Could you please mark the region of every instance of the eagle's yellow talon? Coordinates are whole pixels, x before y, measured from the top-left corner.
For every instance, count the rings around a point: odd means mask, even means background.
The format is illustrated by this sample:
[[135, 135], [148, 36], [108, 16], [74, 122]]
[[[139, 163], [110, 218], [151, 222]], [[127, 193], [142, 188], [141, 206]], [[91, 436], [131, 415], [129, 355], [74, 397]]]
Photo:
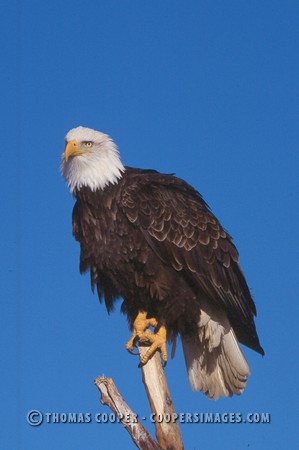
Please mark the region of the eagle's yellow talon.
[[149, 343], [150, 347], [140, 360], [142, 365], [146, 364], [155, 351], [158, 350], [161, 352], [161, 357], [163, 361], [165, 367], [167, 360], [167, 353], [166, 346], [167, 332], [165, 326], [160, 326], [156, 333], [152, 333], [148, 331], [149, 326], [158, 327], [158, 321], [154, 318], [147, 319], [147, 313], [143, 312], [139, 312], [134, 322], [134, 330], [131, 339], [126, 343], [126, 348], [131, 354], [135, 346], [135, 341], [139, 341], [139, 343]]
[[126, 347], [126, 348], [129, 352], [133, 352], [134, 348], [133, 340], [131, 339], [127, 342]]

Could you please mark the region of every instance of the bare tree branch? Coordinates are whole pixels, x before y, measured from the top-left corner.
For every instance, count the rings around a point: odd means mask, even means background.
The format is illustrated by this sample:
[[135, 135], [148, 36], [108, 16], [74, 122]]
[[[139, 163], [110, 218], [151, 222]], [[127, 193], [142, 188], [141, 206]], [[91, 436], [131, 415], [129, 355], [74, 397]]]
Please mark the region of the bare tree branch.
[[[171, 399], [163, 367], [162, 366], [159, 352], [156, 352], [146, 364], [142, 366], [142, 378], [146, 391], [152, 412], [152, 416], [155, 420], [156, 436], [160, 446], [164, 450], [183, 450], [184, 448], [177, 419], [177, 415], [175, 411], [173, 403]], [[147, 352], [148, 347], [139, 345], [138, 347], [140, 358]]]
[[161, 448], [137, 419], [137, 417], [129, 407], [120, 394], [111, 378], [99, 377], [95, 381], [95, 383], [101, 393], [101, 403], [108, 406], [116, 415], [126, 430], [127, 430], [136, 446], [141, 450], [161, 450]]
[[[122, 424], [128, 432], [136, 446], [141, 450], [184, 450], [183, 444], [177, 420], [177, 416], [169, 392], [163, 367], [162, 366], [159, 351], [155, 353], [146, 364], [141, 366], [142, 374], [142, 378], [150, 405], [152, 413], [152, 418], [155, 424], [158, 443], [154, 440], [148, 432], [138, 420], [137, 417], [129, 407], [120, 394], [111, 378], [99, 377], [94, 381], [101, 393], [101, 403], [108, 406], [117, 416]], [[139, 344], [138, 348], [140, 359], [148, 350], [148, 346]]]

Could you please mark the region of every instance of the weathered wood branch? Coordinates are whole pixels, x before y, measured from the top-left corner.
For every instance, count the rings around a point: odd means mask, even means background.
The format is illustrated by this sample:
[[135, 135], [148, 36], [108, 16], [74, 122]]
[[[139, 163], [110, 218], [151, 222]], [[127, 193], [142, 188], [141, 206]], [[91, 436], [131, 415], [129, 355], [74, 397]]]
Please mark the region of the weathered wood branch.
[[[170, 395], [163, 367], [162, 366], [159, 352], [155, 352], [155, 353], [146, 364], [142, 366], [142, 378], [148, 398], [152, 412], [152, 417], [155, 421], [156, 432], [156, 436], [160, 446], [164, 450], [183, 450], [184, 448], [175, 410]], [[144, 355], [148, 349], [148, 347], [139, 345], [138, 347], [140, 358]]]
[[[150, 405], [152, 413], [151, 417], [155, 424], [158, 443], [154, 440], [148, 432], [138, 420], [137, 416], [129, 407], [117, 389], [112, 378], [99, 377], [94, 381], [101, 393], [101, 403], [108, 406], [117, 416], [122, 424], [129, 433], [136, 446], [141, 450], [183, 450], [184, 448], [177, 420], [177, 415], [172, 402], [167, 384], [166, 379], [159, 352], [156, 352], [145, 365], [141, 366], [142, 374], [142, 379]], [[138, 349], [140, 358], [147, 352], [148, 348], [146, 345], [139, 345]]]
[[138, 420], [136, 415], [129, 407], [120, 394], [111, 378], [99, 377], [95, 380], [95, 383], [101, 393], [101, 403], [108, 406], [120, 420], [125, 429], [129, 432], [134, 443], [141, 450], [160, 450], [162, 449]]

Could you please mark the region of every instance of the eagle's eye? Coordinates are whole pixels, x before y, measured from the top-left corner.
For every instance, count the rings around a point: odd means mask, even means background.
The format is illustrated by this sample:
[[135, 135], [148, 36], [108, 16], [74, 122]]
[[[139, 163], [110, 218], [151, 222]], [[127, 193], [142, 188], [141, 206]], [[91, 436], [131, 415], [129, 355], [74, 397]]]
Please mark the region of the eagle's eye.
[[85, 147], [89, 148], [93, 147], [93, 142], [91, 141], [85, 141], [82, 143]]

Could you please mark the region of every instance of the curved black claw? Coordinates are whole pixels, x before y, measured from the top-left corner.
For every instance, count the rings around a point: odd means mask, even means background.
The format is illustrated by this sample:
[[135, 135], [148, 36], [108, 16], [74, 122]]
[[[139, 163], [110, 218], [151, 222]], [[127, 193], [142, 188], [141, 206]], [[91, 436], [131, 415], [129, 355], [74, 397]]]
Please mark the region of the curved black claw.
[[[163, 369], [166, 367], [167, 363], [167, 361], [165, 361], [161, 360], [162, 365]], [[146, 363], [139, 362], [141, 363], [138, 364], [138, 368], [142, 368]]]
[[135, 352], [129, 349], [126, 350], [131, 354], [135, 356], [138, 356], [139, 354], [140, 353], [135, 353]]

